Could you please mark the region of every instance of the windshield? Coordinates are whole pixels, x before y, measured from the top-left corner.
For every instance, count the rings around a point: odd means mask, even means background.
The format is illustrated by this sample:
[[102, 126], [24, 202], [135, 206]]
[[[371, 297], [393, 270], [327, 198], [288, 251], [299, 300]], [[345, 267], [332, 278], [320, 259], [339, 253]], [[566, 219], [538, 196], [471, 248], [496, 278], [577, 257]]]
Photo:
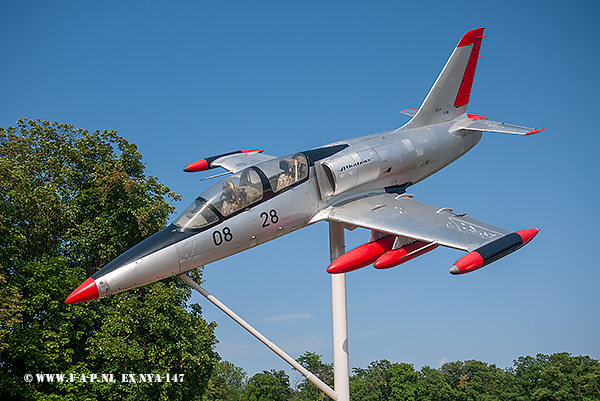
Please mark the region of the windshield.
[[195, 229], [199, 229], [218, 221], [218, 217], [208, 206], [207, 202], [199, 196], [173, 223], [173, 224], [181, 228]]

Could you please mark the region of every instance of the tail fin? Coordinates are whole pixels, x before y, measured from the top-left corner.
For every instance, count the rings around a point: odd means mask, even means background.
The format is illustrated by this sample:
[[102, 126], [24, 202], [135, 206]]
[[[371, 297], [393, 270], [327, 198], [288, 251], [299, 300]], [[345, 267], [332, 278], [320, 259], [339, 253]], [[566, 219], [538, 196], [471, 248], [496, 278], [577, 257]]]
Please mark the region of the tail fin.
[[405, 129], [421, 127], [449, 121], [465, 113], [469, 99], [479, 54], [484, 28], [477, 28], [464, 34], [424, 101], [412, 119], [401, 128]]

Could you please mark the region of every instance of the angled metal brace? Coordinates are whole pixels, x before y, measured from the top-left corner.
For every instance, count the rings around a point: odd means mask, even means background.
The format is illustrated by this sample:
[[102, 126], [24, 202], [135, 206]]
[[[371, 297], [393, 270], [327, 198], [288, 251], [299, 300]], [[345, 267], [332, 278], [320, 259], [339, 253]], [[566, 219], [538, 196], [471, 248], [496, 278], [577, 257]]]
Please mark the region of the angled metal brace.
[[226, 314], [274, 352], [294, 368], [302, 374], [312, 383], [332, 399], [337, 401], [339, 399], [338, 395], [334, 390], [305, 368], [250, 325], [215, 297], [203, 288], [185, 273], [178, 276], [182, 279], [189, 285], [196, 290], [203, 296]]

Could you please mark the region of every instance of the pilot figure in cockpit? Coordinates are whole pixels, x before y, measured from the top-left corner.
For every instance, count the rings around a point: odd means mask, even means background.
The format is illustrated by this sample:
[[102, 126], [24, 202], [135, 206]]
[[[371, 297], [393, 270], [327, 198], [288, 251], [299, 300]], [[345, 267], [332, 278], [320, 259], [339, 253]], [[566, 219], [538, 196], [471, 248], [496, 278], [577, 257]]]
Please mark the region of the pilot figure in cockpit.
[[223, 185], [222, 190], [221, 199], [225, 198], [224, 199], [221, 206], [221, 213], [225, 216], [229, 215], [242, 207], [242, 203], [241, 194], [240, 188], [235, 185], [232, 181], [226, 181]]
[[[228, 180], [223, 184], [220, 199], [223, 199], [220, 209], [223, 216], [228, 216], [239, 210], [249, 206], [262, 198], [262, 187], [260, 183], [260, 178], [254, 170], [250, 169], [246, 169], [240, 173], [239, 183], [236, 179]], [[233, 182], [238, 182], [238, 185], [237, 185]]]
[[278, 192], [291, 185], [298, 181], [298, 160], [294, 159], [281, 159], [279, 166], [283, 171], [278, 178], [276, 192]]

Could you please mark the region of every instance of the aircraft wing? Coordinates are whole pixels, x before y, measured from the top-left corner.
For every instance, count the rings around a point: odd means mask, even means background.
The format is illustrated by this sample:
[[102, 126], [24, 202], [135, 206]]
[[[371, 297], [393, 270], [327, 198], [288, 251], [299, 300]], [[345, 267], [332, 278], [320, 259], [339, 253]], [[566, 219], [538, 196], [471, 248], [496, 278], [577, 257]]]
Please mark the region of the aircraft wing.
[[237, 153], [223, 156], [216, 159], [210, 163], [211, 168], [213, 167], [221, 167], [233, 173], [240, 171], [247, 167], [277, 158], [273, 156], [257, 152], [252, 153]]
[[380, 194], [369, 194], [363, 197], [339, 203], [329, 208], [328, 220], [343, 223], [351, 229], [361, 227], [395, 235], [445, 246], [470, 252], [511, 232], [482, 222], [461, 214], [456, 214], [449, 208], [438, 208], [412, 199], [412, 195], [406, 194]]

